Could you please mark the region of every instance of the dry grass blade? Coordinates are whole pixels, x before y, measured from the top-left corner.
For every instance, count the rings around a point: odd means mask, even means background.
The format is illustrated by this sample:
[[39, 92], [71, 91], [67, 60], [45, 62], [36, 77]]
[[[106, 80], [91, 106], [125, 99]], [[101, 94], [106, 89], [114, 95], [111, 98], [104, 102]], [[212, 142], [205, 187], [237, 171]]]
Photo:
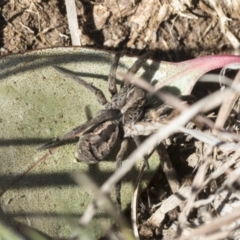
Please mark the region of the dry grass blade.
[[68, 22], [71, 38], [73, 47], [74, 46], [81, 46], [80, 39], [80, 32], [78, 24], [77, 13], [76, 9], [75, 0], [65, 0], [66, 9], [67, 13]]
[[217, 14], [219, 18], [221, 30], [224, 35], [228, 38], [234, 48], [235, 49], [239, 49], [240, 45], [239, 41], [234, 35], [228, 28], [227, 24], [225, 24], [229, 21], [232, 21], [232, 19], [227, 17], [224, 13], [222, 6], [217, 2], [213, 0], [208, 0], [209, 4], [213, 7]]
[[4, 224], [0, 222], [0, 238], [2, 239], [21, 240], [25, 240], [25, 238], [18, 233], [16, 233], [10, 228]]
[[[221, 140], [211, 135], [193, 130], [183, 129], [184, 121], [184, 116], [187, 112], [192, 116], [189, 120], [196, 116], [200, 112], [208, 111], [215, 106], [220, 105], [223, 100], [226, 96], [232, 92], [229, 88], [224, 90], [225, 93], [218, 91], [193, 105], [190, 107], [183, 106], [184, 110], [181, 115], [175, 118], [167, 125], [163, 129], [161, 125], [159, 130], [145, 141], [137, 151], [138, 153], [142, 151], [143, 152], [149, 150], [152, 146], [156, 146], [159, 142], [166, 138], [171, 134], [176, 131], [182, 130], [194, 135], [204, 141], [213, 146], [223, 144]], [[212, 160], [209, 158], [202, 166], [202, 171], [198, 171], [197, 176], [194, 183], [194, 188], [188, 187], [182, 187], [184, 194], [183, 195], [178, 192], [165, 201], [160, 208], [147, 222], [155, 226], [159, 226], [164, 218], [165, 217], [165, 213], [174, 208], [181, 203], [184, 195], [186, 195], [186, 199], [190, 199], [184, 210], [181, 215], [180, 220], [181, 225], [183, 226], [187, 220], [189, 213], [193, 207], [196, 198], [198, 193], [202, 188], [201, 188], [204, 184], [206, 174], [208, 167]], [[161, 98], [161, 99], [167, 102], [171, 105], [179, 108], [179, 101], [174, 97], [167, 94], [157, 93], [155, 94]], [[132, 83], [137, 83], [137, 85], [144, 88], [153, 93], [153, 88], [147, 83], [132, 76], [131, 75], [131, 79], [126, 77], [125, 78]], [[127, 160], [140, 157], [135, 151]], [[140, 126], [142, 123], [138, 123], [138, 127], [141, 127], [143, 131], [144, 125]], [[235, 151], [238, 147], [237, 144], [234, 144], [235, 149], [231, 149]], [[199, 189], [194, 192], [193, 189]], [[140, 131], [138, 129], [136, 132]], [[225, 147], [228, 145], [226, 143]]]
[[[204, 181], [203, 188], [210, 182], [209, 179], [210, 177], [212, 181], [214, 179], [215, 179], [225, 173], [226, 173], [227, 177], [226, 179], [218, 189], [213, 194], [209, 195], [207, 199], [203, 199], [195, 201], [193, 206], [194, 208], [198, 208], [205, 205], [209, 204], [219, 197], [221, 194], [221, 196], [227, 194], [228, 194], [227, 189], [236, 182], [238, 181], [239, 173], [239, 168], [238, 168], [233, 171], [231, 171], [230, 167], [231, 167], [235, 164], [238, 159], [239, 161], [239, 156], [238, 154], [236, 159], [236, 157], [233, 157], [225, 163], [221, 165], [219, 165], [213, 173]], [[223, 204], [222, 200], [221, 203], [219, 204]], [[219, 212], [222, 212], [218, 210], [216, 210]], [[215, 204], [216, 206], [216, 202], [215, 200]]]
[[[224, 193], [225, 195], [224, 199], [234, 193], [225, 190], [231, 190], [233, 185], [238, 182], [239, 174], [239, 167], [235, 170], [230, 170], [236, 163], [239, 159], [239, 153], [233, 155], [229, 160], [228, 156], [224, 161], [224, 158], [221, 162], [219, 166], [218, 162], [214, 164], [215, 170], [211, 173], [209, 177], [206, 177], [206, 171], [209, 163], [212, 163], [212, 159], [208, 157], [208, 161], [205, 161], [198, 171], [195, 178], [194, 182], [190, 187], [189, 185], [183, 186], [178, 190], [178, 192], [172, 195], [167, 199], [163, 201], [160, 208], [149, 218], [148, 223], [155, 227], [159, 227], [164, 219], [167, 212], [175, 208], [180, 205], [182, 201], [187, 200], [187, 204], [184, 211], [180, 214], [179, 221], [182, 224], [186, 222], [186, 218], [190, 210], [199, 208], [208, 204], [213, 204], [213, 200], [215, 207], [216, 211], [220, 211], [216, 209], [231, 209], [235, 211], [235, 205], [239, 206], [239, 202], [233, 201], [233, 206], [231, 206], [231, 200], [226, 204], [221, 200], [220, 195]], [[195, 201], [198, 192], [203, 189], [207, 188], [208, 184], [214, 180], [219, 178], [223, 173], [227, 173], [227, 177], [225, 181], [219, 189], [218, 187], [214, 194], [208, 196], [208, 198], [206, 199]], [[181, 239], [191, 239], [194, 235], [190, 234], [184, 226]], [[207, 229], [207, 225], [212, 224], [210, 223], [206, 224], [206, 228], [201, 228], [202, 232], [199, 231], [199, 235], [201, 235], [208, 234]], [[217, 239], [214, 232], [209, 239]], [[216, 205], [216, 200], [213, 199], [220, 199], [218, 205]], [[236, 199], [238, 194], [237, 193], [232, 196]], [[218, 215], [227, 214], [223, 214], [221, 210]], [[231, 231], [227, 231], [228, 235]], [[229, 221], [233, 221], [231, 218]], [[196, 230], [190, 230], [191, 232]], [[188, 236], [185, 238], [182, 236]], [[199, 236], [198, 237], [195, 239], [199, 239]], [[208, 229], [212, 229], [211, 227]]]
[[[225, 142], [219, 138], [218, 138], [213, 135], [209, 133], [192, 129], [189, 129], [181, 127], [180, 126], [179, 130], [184, 133], [188, 134], [201, 141], [207, 144], [212, 147], [217, 147], [223, 151], [235, 151], [239, 152], [240, 151], [239, 146], [239, 144], [235, 143], [229, 143]], [[234, 134], [231, 135], [225, 134], [225, 136], [230, 136], [238, 140], [239, 140], [239, 136], [238, 136]]]
[[[160, 225], [164, 218], [167, 212], [172, 210], [178, 206], [184, 201], [191, 198], [192, 194], [192, 187], [194, 187], [190, 185], [186, 185], [182, 184], [184, 185], [174, 194], [162, 202], [161, 207], [159, 207], [155, 213], [149, 218], [148, 223], [156, 227], [160, 226]], [[225, 163], [221, 163], [223, 164], [217, 166], [215, 170], [211, 174], [201, 185], [202, 189], [206, 187], [210, 182], [218, 178], [223, 174], [229, 170], [229, 168], [233, 166], [239, 158], [239, 154], [236, 154], [231, 157], [231, 159], [226, 159]], [[207, 199], [203, 200], [195, 201], [193, 204], [193, 208], [197, 208], [205, 205], [212, 202], [212, 201], [223, 189], [226, 185], [225, 185], [214, 194], [209, 196]]]
[[[178, 129], [181, 132], [190, 135], [204, 143], [208, 144], [213, 147], [216, 146], [220, 149], [224, 151], [239, 151], [239, 145], [236, 143], [232, 143], [224, 142], [222, 139], [223, 137], [237, 141], [240, 141], [240, 136], [236, 134], [227, 132], [223, 132], [216, 130], [217, 133], [219, 137], [214, 136], [213, 134], [193, 129], [191, 129], [185, 128], [180, 126]], [[161, 123], [152, 121], [153, 122], [139, 122], [132, 124], [126, 124], [124, 127], [124, 137], [135, 136], [141, 135], [142, 136], [148, 136], [153, 133], [166, 126], [166, 125]]]
[[138, 201], [140, 189], [141, 180], [143, 175], [143, 173], [145, 169], [145, 165], [143, 165], [143, 166], [136, 181], [136, 184], [134, 192], [131, 203], [131, 216], [133, 232], [136, 239], [136, 240], [140, 239], [139, 236], [138, 230], [137, 215], [137, 211]]
[[[104, 194], [98, 187], [86, 174], [82, 173], [74, 173], [76, 174], [72, 174], [73, 179], [76, 181], [79, 186], [81, 185], [88, 186], [90, 192], [94, 192], [97, 200], [96, 202], [95, 209], [96, 211], [96, 207], [103, 209], [110, 216], [114, 219], [121, 231], [122, 236], [123, 234], [124, 239], [134, 239], [132, 234], [129, 230], [129, 226], [124, 218], [121, 214], [118, 214], [114, 204], [107, 195]], [[80, 224], [85, 226], [86, 224], [82, 221], [80, 219]]]
[[[109, 192], [112, 188], [126, 173], [130, 171], [138, 159], [142, 158], [146, 154], [152, 151], [152, 149], [156, 147], [160, 142], [168, 137], [172, 134], [178, 131], [179, 126], [182, 126], [186, 124], [200, 112], [208, 111], [220, 105], [227, 94], [232, 90], [227, 89], [222, 92], [216, 92], [210, 95], [205, 98], [194, 104], [180, 115], [176, 117], [163, 129], [161, 129], [157, 132], [144, 141], [142, 145], [136, 150], [125, 160], [126, 164], [122, 168], [117, 170], [103, 185], [101, 188], [103, 192]], [[169, 98], [169, 94], [161, 94], [162, 99], [168, 102]]]
[[181, 186], [179, 181], [178, 178], [177, 174], [173, 166], [170, 158], [167, 152], [166, 147], [162, 144], [160, 144], [156, 149], [160, 159], [161, 159], [161, 165], [164, 172], [166, 174], [167, 180], [171, 189], [173, 193], [177, 192], [180, 187]]
[[236, 163], [236, 161], [240, 158], [239, 153], [235, 153], [237, 154], [234, 154], [231, 158], [226, 160], [226, 161], [216, 168], [216, 170], [212, 172], [212, 174], [208, 177], [207, 178], [204, 183], [203, 185], [205, 186], [213, 180], [216, 179], [223, 174], [228, 171], [229, 168]]
[[[141, 77], [137, 77], [130, 73], [127, 73], [124, 78], [124, 80], [141, 88], [152, 94], [156, 95], [157, 97], [165, 102], [167, 100], [161, 96], [163, 96], [158, 90], [157, 92], [155, 87], [154, 87], [142, 78]], [[181, 112], [189, 108], [188, 104], [184, 103], [184, 104], [176, 97], [172, 95], [170, 96], [168, 96], [167, 102], [168, 104]], [[209, 119], [205, 117], [200, 114], [199, 113], [196, 117], [196, 121], [200, 122], [204, 124], [205, 124], [211, 128], [214, 128], [214, 123]], [[124, 74], [119, 74], [122, 75]]]
[[179, 238], [178, 239], [178, 240], [182, 240], [193, 239], [197, 236], [205, 234], [208, 234], [218, 230], [222, 227], [226, 225], [228, 225], [237, 220], [240, 218], [240, 208], [236, 208], [232, 213], [225, 216], [223, 216], [216, 218], [211, 221], [211, 223], [204, 224], [201, 226], [195, 229], [187, 236], [183, 236]]
[[[226, 96], [226, 98], [223, 103], [218, 114], [218, 116], [215, 123], [215, 127], [220, 129], [223, 128], [226, 121], [229, 116], [230, 113], [239, 95], [239, 93], [238, 92], [234, 92], [230, 94], [228, 95], [230, 96]], [[232, 86], [233, 88], [238, 84], [240, 83], [240, 72], [239, 70], [233, 82]]]
[[[204, 75], [199, 79], [199, 82], [212, 82], [219, 83], [219, 74], [216, 74], [208, 73]], [[223, 75], [222, 77], [221, 75], [221, 82], [220, 80], [221, 84], [222, 84], [226, 85], [230, 87], [232, 84], [232, 79], [228, 78], [228, 77]]]
[[151, 226], [159, 227], [164, 219], [166, 213], [174, 209], [178, 206], [184, 201], [190, 197], [191, 191], [191, 186], [187, 185], [183, 185], [177, 192], [173, 194], [162, 202], [161, 205], [156, 211], [148, 220], [148, 224], [153, 225]]
[[[202, 163], [197, 172], [195, 177], [194, 178], [192, 185], [190, 197], [188, 199], [186, 204], [181, 212], [178, 217], [179, 221], [177, 232], [177, 234], [181, 234], [186, 224], [188, 216], [189, 216], [190, 212], [193, 207], [195, 199], [196, 199], [198, 194], [202, 188], [203, 186], [204, 181], [208, 168], [212, 161], [213, 160], [209, 157], [208, 156]], [[209, 152], [209, 156], [211, 152]]]

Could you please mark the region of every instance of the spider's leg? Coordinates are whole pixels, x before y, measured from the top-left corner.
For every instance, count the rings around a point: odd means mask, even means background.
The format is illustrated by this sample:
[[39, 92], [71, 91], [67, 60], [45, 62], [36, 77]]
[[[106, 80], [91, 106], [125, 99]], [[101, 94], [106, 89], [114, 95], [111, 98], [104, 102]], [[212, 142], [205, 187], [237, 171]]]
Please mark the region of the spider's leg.
[[[128, 148], [128, 140], [125, 138], [124, 138], [121, 144], [121, 147], [117, 155], [116, 160], [116, 169], [117, 169], [121, 168], [122, 164], [122, 160], [124, 159], [124, 156]], [[119, 214], [121, 211], [121, 181], [117, 183], [115, 187], [116, 199], [117, 207]]]
[[[134, 74], [141, 68], [142, 64], [148, 60], [153, 54], [153, 51], [149, 51], [139, 57], [130, 68], [128, 71], [128, 73], [130, 73]], [[123, 77], [123, 82], [125, 82], [124, 79]]]
[[89, 120], [89, 122], [86, 123], [76, 127], [69, 132], [56, 138], [49, 142], [39, 147], [38, 150], [44, 150], [59, 146], [64, 144], [68, 142], [72, 139], [73, 139], [78, 135], [82, 134], [83, 132], [87, 131], [87, 129], [91, 126], [92, 128], [92, 125]]
[[43, 150], [55, 147], [63, 144], [67, 142], [72, 139], [73, 139], [77, 136], [81, 135], [94, 128], [100, 124], [104, 122], [109, 120], [113, 120], [117, 119], [121, 117], [121, 114], [119, 110], [112, 109], [110, 110], [101, 110], [97, 116], [89, 121], [75, 128], [69, 132], [39, 147], [38, 150]]
[[117, 95], [116, 79], [116, 72], [118, 65], [121, 54], [119, 51], [118, 53], [116, 53], [111, 67], [108, 79], [108, 88], [111, 95], [114, 96], [116, 93]]
[[[142, 144], [141, 143], [139, 136], [133, 136], [134, 141], [137, 147], [138, 147]], [[146, 168], [149, 169], [150, 169], [148, 161], [149, 157], [149, 155], [144, 155], [144, 163]]]
[[[126, 103], [122, 108], [121, 110], [123, 114], [131, 108], [141, 107], [145, 104], [146, 100], [146, 92], [142, 89], [136, 86], [130, 85], [124, 76], [123, 78], [123, 82], [121, 86], [120, 93], [123, 91], [124, 92], [126, 92]], [[142, 65], [148, 58], [152, 56], [153, 52], [151, 51], [148, 52], [140, 56], [138, 59], [132, 66], [128, 71], [129, 74], [129, 72], [133, 74], [134, 74], [140, 69]]]
[[91, 84], [86, 82], [86, 81], [81, 78], [70, 72], [65, 69], [55, 66], [52, 67], [56, 70], [56, 71], [64, 76], [72, 79], [88, 89], [92, 92], [94, 93], [97, 98], [99, 103], [104, 106], [107, 102], [106, 98], [102, 91], [96, 87]]

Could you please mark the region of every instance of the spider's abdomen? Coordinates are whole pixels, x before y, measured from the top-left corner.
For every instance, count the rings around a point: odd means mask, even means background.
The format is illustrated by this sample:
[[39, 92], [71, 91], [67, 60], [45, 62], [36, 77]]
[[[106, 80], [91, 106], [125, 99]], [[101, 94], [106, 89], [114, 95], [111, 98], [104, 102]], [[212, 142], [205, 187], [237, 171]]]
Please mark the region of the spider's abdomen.
[[95, 128], [93, 132], [86, 135], [81, 138], [80, 138], [77, 151], [75, 155], [78, 160], [91, 164], [97, 163], [101, 160], [105, 158], [110, 152], [115, 144], [117, 140], [119, 132], [118, 122], [117, 120], [115, 121], [107, 121], [103, 123], [96, 128]]

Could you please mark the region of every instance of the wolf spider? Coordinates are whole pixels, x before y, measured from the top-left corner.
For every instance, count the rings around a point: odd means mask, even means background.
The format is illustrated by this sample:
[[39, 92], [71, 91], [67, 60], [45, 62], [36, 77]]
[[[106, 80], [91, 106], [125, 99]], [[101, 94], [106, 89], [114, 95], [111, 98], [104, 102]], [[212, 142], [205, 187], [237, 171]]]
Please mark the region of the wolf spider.
[[[112, 96], [111, 102], [107, 102], [106, 98], [101, 90], [86, 82], [79, 77], [58, 67], [54, 67], [55, 70], [63, 75], [76, 81], [94, 93], [97, 98], [99, 103], [104, 106], [104, 110], [100, 110], [94, 118], [87, 122], [75, 128], [66, 134], [59, 137], [41, 146], [39, 149], [47, 149], [55, 147], [69, 141], [79, 135], [79, 140], [77, 150], [75, 157], [79, 160], [89, 164], [95, 164], [102, 160], [110, 153], [119, 137], [121, 131], [123, 131], [122, 125], [129, 123], [135, 122], [141, 119], [143, 115], [146, 102], [146, 92], [139, 88], [124, 81], [122, 83], [119, 92], [117, 91], [116, 82], [116, 71], [120, 57], [120, 53], [117, 53], [112, 64], [108, 80], [108, 89]], [[148, 52], [141, 56], [137, 60], [128, 71], [134, 74], [139, 70], [142, 65], [152, 54], [152, 52]], [[120, 150], [117, 155], [116, 159], [117, 168], [121, 166], [121, 162], [127, 149], [127, 139], [125, 138], [122, 142]], [[136, 144], [138, 146], [140, 142], [138, 137], [133, 137]], [[145, 165], [148, 167], [147, 159], [145, 159]]]

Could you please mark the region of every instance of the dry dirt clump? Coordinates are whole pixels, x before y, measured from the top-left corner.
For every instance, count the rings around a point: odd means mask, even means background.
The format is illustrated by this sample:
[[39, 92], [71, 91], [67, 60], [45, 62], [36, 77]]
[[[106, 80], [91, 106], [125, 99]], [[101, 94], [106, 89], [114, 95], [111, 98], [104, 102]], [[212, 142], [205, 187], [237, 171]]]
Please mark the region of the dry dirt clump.
[[[214, 53], [239, 49], [239, 41], [240, 37], [239, 24], [239, 1], [218, 1], [202, 0], [198, 1], [184, 0], [179, 1], [173, 0], [169, 1], [159, 0], [143, 0], [139, 1], [129, 0], [76, 1], [80, 40], [82, 46], [96, 46], [100, 48], [118, 48], [119, 46], [130, 49], [136, 49], [141, 50], [145, 48], [157, 49], [161, 52], [168, 52], [168, 59], [173, 55], [175, 60]], [[70, 37], [66, 15], [65, 1], [61, 0], [11, 0], [2, 5], [2, 40], [2, 52], [21, 52], [31, 49], [70, 45]]]
[[26, 0], [22, 1], [10, 1], [3, 7], [2, 14], [5, 20], [5, 26], [3, 30], [3, 34], [4, 50], [8, 52], [23, 52], [30, 49], [43, 48], [61, 46], [66, 46], [70, 43], [68, 35], [67, 37], [68, 30], [67, 19], [62, 15], [60, 7], [58, 1], [55, 0], [46, 2], [39, 0], [32, 1], [30, 0]]

